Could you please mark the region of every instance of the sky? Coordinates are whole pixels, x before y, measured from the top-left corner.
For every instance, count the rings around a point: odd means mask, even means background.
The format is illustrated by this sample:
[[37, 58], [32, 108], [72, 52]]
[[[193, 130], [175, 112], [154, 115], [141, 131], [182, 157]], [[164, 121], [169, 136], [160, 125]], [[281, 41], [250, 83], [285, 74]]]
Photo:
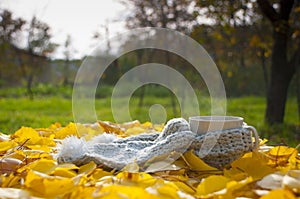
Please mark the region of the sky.
[[128, 12], [124, 6], [117, 0], [0, 0], [0, 8], [11, 10], [14, 17], [21, 17], [29, 22], [34, 15], [40, 20], [48, 24], [51, 28], [53, 37], [52, 41], [61, 45], [52, 56], [55, 58], [64, 58], [63, 51], [63, 45], [68, 35], [70, 35], [72, 40], [72, 58], [80, 58], [85, 55], [90, 54], [96, 46], [97, 41], [92, 39], [94, 33], [98, 32], [102, 33], [103, 38], [105, 37], [103, 25], [108, 24], [110, 35], [126, 31], [125, 26], [125, 17]]

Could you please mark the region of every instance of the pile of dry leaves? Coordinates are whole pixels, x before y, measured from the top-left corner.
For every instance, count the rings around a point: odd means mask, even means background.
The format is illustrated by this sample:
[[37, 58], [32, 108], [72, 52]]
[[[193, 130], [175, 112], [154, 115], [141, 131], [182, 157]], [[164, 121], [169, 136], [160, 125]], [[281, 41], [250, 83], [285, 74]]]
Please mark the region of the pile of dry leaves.
[[266, 140], [261, 141], [260, 150], [248, 153], [223, 170], [219, 170], [208, 165], [194, 155], [192, 151], [188, 151], [177, 160], [172, 167], [164, 170], [155, 170], [151, 173], [140, 172], [138, 166], [134, 164], [126, 166], [122, 171], [108, 170], [92, 162], [79, 167], [73, 164], [58, 164], [55, 159], [57, 152], [57, 144], [66, 137], [73, 135], [89, 139], [104, 132], [113, 133], [121, 137], [125, 137], [142, 133], [162, 130], [163, 125], [153, 125], [148, 122], [142, 124], [138, 121], [122, 124], [117, 124], [101, 122], [91, 125], [77, 125], [78, 131], [75, 124], [71, 123], [64, 128], [58, 123], [54, 124], [47, 128], [34, 129], [29, 127], [23, 127], [10, 136], [0, 133], [0, 170], [1, 174], [0, 183], [0, 198], [7, 198], [135, 198], [185, 198], [189, 199], [196, 198], [235, 198], [239, 197], [248, 198], [300, 198], [300, 156], [297, 149], [286, 146], [269, 147], [265, 145]]

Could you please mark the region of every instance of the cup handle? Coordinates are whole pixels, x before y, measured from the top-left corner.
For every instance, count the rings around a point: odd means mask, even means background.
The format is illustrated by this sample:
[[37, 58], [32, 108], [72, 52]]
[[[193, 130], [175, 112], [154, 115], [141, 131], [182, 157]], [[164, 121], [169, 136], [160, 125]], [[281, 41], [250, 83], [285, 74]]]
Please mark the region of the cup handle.
[[249, 129], [254, 135], [255, 140], [253, 149], [256, 150], [259, 146], [259, 137], [256, 129], [252, 126], [250, 126], [246, 125], [245, 127], [244, 125], [244, 128]]

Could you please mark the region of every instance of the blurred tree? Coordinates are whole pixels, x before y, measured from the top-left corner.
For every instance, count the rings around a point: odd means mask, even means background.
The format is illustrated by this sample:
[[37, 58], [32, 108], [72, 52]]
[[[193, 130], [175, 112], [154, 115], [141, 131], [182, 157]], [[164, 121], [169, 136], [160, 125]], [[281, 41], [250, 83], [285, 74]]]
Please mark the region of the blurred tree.
[[26, 81], [26, 85], [28, 96], [29, 94], [30, 99], [33, 99], [32, 84], [35, 76], [39, 74], [41, 70], [39, 58], [46, 57], [53, 53], [58, 44], [51, 42], [50, 28], [47, 24], [40, 21], [34, 16], [30, 22], [29, 26], [27, 30], [27, 50], [31, 56], [29, 63], [25, 61], [23, 57], [19, 55], [19, 60], [23, 77]]
[[[127, 19], [127, 24], [126, 24], [128, 28], [147, 27], [156, 27], [167, 28], [179, 31], [186, 34], [190, 33], [193, 27], [197, 22], [194, 15], [194, 9], [193, 11], [194, 1], [192, 0], [126, 0], [128, 1], [121, 1], [130, 8], [133, 8], [131, 14]], [[169, 66], [171, 61], [171, 57], [170, 52], [164, 51], [164, 63]], [[138, 51], [136, 54], [138, 63], [137, 64], [141, 63], [141, 60], [144, 55], [144, 51]], [[140, 100], [139, 105], [142, 106], [146, 86], [143, 86], [140, 96]], [[177, 115], [176, 107], [176, 103], [174, 97], [171, 97], [171, 102], [173, 109], [174, 115]], [[166, 46], [168, 45], [168, 41], [164, 41]], [[154, 51], [146, 51], [149, 53], [154, 53]], [[153, 57], [152, 55], [148, 56], [147, 61], [149, 57]]]
[[104, 30], [104, 36], [98, 31], [95, 32], [93, 36], [93, 40], [94, 39], [96, 40], [96, 47], [98, 47], [97, 45], [99, 45], [98, 42], [100, 39], [104, 39], [106, 43], [105, 42], [105, 46], [106, 44], [104, 52], [107, 54], [109, 54], [111, 50], [110, 35], [111, 37], [110, 32], [109, 23], [107, 19], [105, 23], [106, 24], [101, 25], [101, 28], [105, 29]]
[[0, 80], [1, 78], [0, 86], [2, 86], [3, 85], [5, 80], [11, 78], [13, 73], [15, 73], [16, 72], [10, 69], [12, 55], [11, 52], [16, 48], [15, 45], [17, 42], [19, 38], [19, 34], [22, 30], [23, 25], [24, 26], [25, 22], [23, 19], [19, 18], [14, 19], [11, 12], [7, 10], [0, 10]]
[[127, 27], [131, 28], [142, 27], [158, 27], [167, 28], [187, 33], [191, 31], [194, 25], [196, 24], [193, 7], [194, 3], [192, 0], [126, 0], [128, 1], [121, 1], [130, 8], [134, 8], [132, 13], [127, 19]]
[[261, 65], [263, 72], [264, 81], [265, 85], [265, 96], [267, 97], [268, 93], [267, 92], [269, 88], [269, 66], [270, 58], [272, 51], [272, 40], [271, 27], [268, 26], [270, 26], [264, 18], [261, 19], [256, 21], [253, 25], [255, 29], [255, 33], [251, 35], [250, 39], [249, 46], [252, 50], [252, 55], [256, 56]]
[[69, 80], [70, 64], [71, 55], [73, 52], [74, 51], [72, 47], [72, 39], [70, 35], [67, 35], [67, 37], [64, 43], [64, 51], [65, 61], [63, 73], [63, 85], [66, 86], [70, 84]]
[[51, 30], [49, 26], [45, 23], [40, 21], [34, 16], [30, 22], [30, 24], [28, 30], [27, 45], [27, 49], [30, 53], [42, 56], [48, 56], [52, 53], [53, 53], [58, 44], [51, 42], [51, 37], [52, 37], [50, 32]]
[[[295, 73], [296, 66], [299, 65], [299, 40], [295, 40], [297, 31], [293, 25], [297, 22], [291, 18], [291, 14], [297, 12], [297, 7], [294, 0], [259, 0], [255, 1], [247, 0], [241, 0], [237, 1], [231, 0], [226, 0], [222, 1], [216, 0], [211, 0], [207, 1], [197, 1], [197, 5], [199, 9], [198, 15], [206, 16], [213, 20], [214, 27], [221, 27], [224, 29], [216, 32], [217, 38], [227, 38], [228, 41], [234, 33], [239, 30], [238, 26], [245, 24], [252, 26], [258, 30], [245, 45], [240, 41], [235, 42], [239, 45], [242, 44], [242, 46], [236, 48], [237, 56], [235, 58], [239, 57], [241, 61], [239, 66], [243, 66], [243, 57], [247, 44], [257, 50], [257, 55], [260, 57], [267, 89], [267, 105], [265, 118], [267, 123], [271, 124], [278, 123], [283, 123], [285, 107], [288, 89], [292, 78]], [[263, 15], [272, 23], [272, 33], [268, 33], [268, 26], [263, 19]], [[266, 60], [271, 54], [271, 62], [270, 73], [267, 72]], [[243, 32], [242, 37], [240, 31], [239, 35], [234, 36], [233, 39], [246, 38], [247, 32]], [[228, 46], [228, 50], [233, 49], [229, 46], [237, 46], [233, 44]], [[272, 39], [270, 41], [270, 35]]]
[[24, 20], [20, 18], [14, 19], [12, 18], [12, 14], [10, 11], [6, 10], [0, 10], [0, 41], [2, 45], [4, 42], [8, 42], [13, 43], [17, 38], [17, 33], [22, 30], [22, 28], [25, 23], [25, 21]]
[[[295, 11], [292, 16], [293, 21], [294, 23], [294, 27], [293, 36], [292, 36], [295, 41], [294, 43], [299, 46], [300, 42], [300, 1], [296, 1], [295, 7]], [[296, 67], [296, 91], [298, 107], [298, 117], [300, 123], [300, 69], [299, 64], [300, 60], [300, 56], [299, 55], [295, 61], [297, 64], [298, 62], [298, 67]]]
[[[300, 49], [299, 36], [294, 34], [296, 33], [291, 26], [292, 24], [292, 20], [291, 15], [293, 11], [295, 12], [300, 8], [295, 6], [295, 2], [299, 0], [288, 0], [272, 1], [266, 0], [256, 0], [262, 12], [267, 18], [271, 23], [273, 27], [273, 36], [272, 59], [271, 68], [270, 81], [267, 99], [266, 120], [269, 124], [279, 123], [283, 123], [285, 107], [287, 96], [288, 90], [291, 80], [294, 75], [296, 71], [296, 66], [299, 67], [300, 63], [299, 59], [300, 53]], [[294, 39], [298, 36], [297, 40]]]
[[[21, 85], [25, 83], [29, 97], [34, 97], [31, 89], [34, 78], [41, 74], [41, 73], [49, 70], [47, 57], [54, 49], [56, 45], [49, 41], [51, 37], [50, 33], [50, 29], [48, 25], [39, 21], [34, 17], [29, 24], [24, 20], [20, 18], [14, 18], [12, 13], [9, 11], [0, 9], [0, 86], [12, 86]], [[43, 77], [38, 77], [43, 81]]]
[[[113, 42], [111, 37], [111, 33], [108, 20], [106, 20], [104, 24], [100, 26], [104, 31], [104, 33], [99, 32], [101, 31], [96, 31], [93, 36], [93, 39], [97, 40], [96, 41], [96, 45], [98, 52], [98, 56], [102, 56], [105, 59], [114, 57], [112, 50], [114, 50], [112, 47], [111, 42]], [[119, 59], [116, 58], [105, 71], [103, 77], [105, 83], [111, 84], [115, 84], [121, 76], [122, 71], [121, 66], [119, 63]], [[105, 41], [105, 43], [101, 42]]]
[[[199, 24], [195, 26], [191, 35], [196, 40], [203, 45], [210, 54], [216, 63], [222, 75], [227, 91], [227, 96], [238, 96], [250, 94], [262, 95], [267, 89], [269, 72], [269, 68], [268, 64], [270, 59], [271, 49], [271, 35], [270, 26], [266, 22], [260, 13], [257, 5], [254, 1], [246, 0], [233, 1], [229, 0], [220, 1], [218, 0], [210, 0], [208, 1], [197, 1], [197, 8], [195, 13], [200, 19]], [[261, 87], [263, 83], [265, 86]]]
[[[292, 17], [295, 13], [299, 12], [299, 0], [241, 0], [237, 1], [233, 0], [183, 1], [167, 1], [149, 0], [145, 1], [137, 0], [130, 0], [126, 3], [134, 7], [132, 14], [128, 17], [127, 24], [129, 28], [152, 26], [157, 27], [169, 28], [188, 33], [193, 29], [192, 34], [196, 40], [200, 41], [199, 35], [201, 35], [203, 43], [210, 47], [213, 53], [213, 57], [221, 68], [221, 71], [226, 72], [223, 76], [231, 77], [235, 73], [243, 78], [236, 78], [234, 83], [243, 91], [243, 85], [250, 83], [244, 79], [245, 70], [247, 67], [247, 62], [251, 65], [254, 59], [258, 59], [262, 68], [263, 76], [267, 93], [266, 121], [270, 124], [283, 122], [284, 116], [285, 104], [289, 85], [299, 63], [300, 50], [299, 47], [299, 29], [295, 26], [298, 18]], [[268, 31], [271, 29], [263, 16], [265, 16], [271, 23], [273, 31]], [[194, 26], [205, 21], [209, 25], [202, 25]], [[169, 55], [166, 55], [166, 64], [169, 64]], [[269, 56], [271, 65], [269, 69], [268, 65]], [[209, 34], [211, 39], [205, 39]], [[240, 66], [234, 68], [228, 65]], [[142, 57], [140, 53], [136, 56]], [[249, 78], [254, 76], [249, 74]]]

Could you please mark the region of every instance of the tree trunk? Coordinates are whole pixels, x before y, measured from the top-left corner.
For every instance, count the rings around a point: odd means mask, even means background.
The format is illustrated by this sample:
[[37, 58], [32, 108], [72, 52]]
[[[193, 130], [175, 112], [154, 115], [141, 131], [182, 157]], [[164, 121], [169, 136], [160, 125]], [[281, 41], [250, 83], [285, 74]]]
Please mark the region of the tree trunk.
[[143, 100], [144, 98], [145, 93], [146, 85], [145, 85], [141, 87], [141, 92], [139, 96], [139, 101], [138, 106], [141, 107], [143, 106], [144, 102]]
[[265, 85], [266, 98], [268, 95], [269, 85], [269, 81], [268, 72], [266, 64], [266, 59], [264, 55], [265, 53], [265, 51], [262, 47], [261, 52], [262, 56], [261, 57], [261, 62], [263, 73], [263, 74]]
[[[175, 97], [178, 97], [173, 95], [175, 94], [171, 91], [173, 90], [168, 91], [170, 92], [170, 96], [172, 109], [174, 117], [178, 116], [177, 115], [176, 104]], [[166, 65], [169, 66], [170, 66], [170, 55], [169, 53], [171, 52], [165, 51]], [[169, 76], [166, 77], [168, 82], [170, 81]]]
[[69, 77], [68, 79], [69, 73], [69, 67], [70, 63], [69, 59], [66, 59], [64, 67], [64, 69], [63, 74], [64, 72], [63, 76], [64, 74], [63, 81], [63, 86], [68, 86], [69, 84]]
[[295, 66], [293, 61], [289, 62], [287, 56], [287, 45], [289, 38], [290, 29], [289, 24], [290, 14], [292, 10], [294, 4], [294, 0], [279, 0], [279, 9], [276, 10], [268, 0], [257, 0], [257, 2], [262, 11], [263, 14], [269, 19], [273, 26], [273, 45], [272, 54], [271, 73], [267, 99], [267, 105], [265, 119], [268, 124], [283, 123], [285, 107], [289, 85], [293, 76], [295, 72]]
[[268, 92], [267, 101], [267, 105], [265, 118], [267, 123], [270, 124], [279, 123], [283, 123], [286, 100], [287, 98], [288, 88], [294, 73], [291, 66], [288, 61], [287, 56], [287, 43], [288, 31], [281, 32], [277, 32], [275, 27], [274, 29], [274, 35], [273, 37], [274, 41], [272, 58], [270, 82]]
[[[138, 106], [141, 107], [144, 105], [144, 101], [145, 87], [146, 85], [142, 86], [141, 89], [142, 89], [140, 94], [139, 97], [139, 101]], [[139, 67], [142, 63], [142, 59], [144, 52], [145, 51], [140, 50], [136, 52], [137, 64]]]
[[298, 69], [296, 75], [296, 87], [297, 91], [296, 89], [297, 97], [298, 113], [298, 120], [300, 124], [300, 69]]
[[34, 75], [30, 74], [27, 79], [27, 83], [26, 88], [27, 86], [27, 93], [29, 97], [30, 100], [33, 100], [34, 98], [33, 91], [32, 90], [33, 76]]

